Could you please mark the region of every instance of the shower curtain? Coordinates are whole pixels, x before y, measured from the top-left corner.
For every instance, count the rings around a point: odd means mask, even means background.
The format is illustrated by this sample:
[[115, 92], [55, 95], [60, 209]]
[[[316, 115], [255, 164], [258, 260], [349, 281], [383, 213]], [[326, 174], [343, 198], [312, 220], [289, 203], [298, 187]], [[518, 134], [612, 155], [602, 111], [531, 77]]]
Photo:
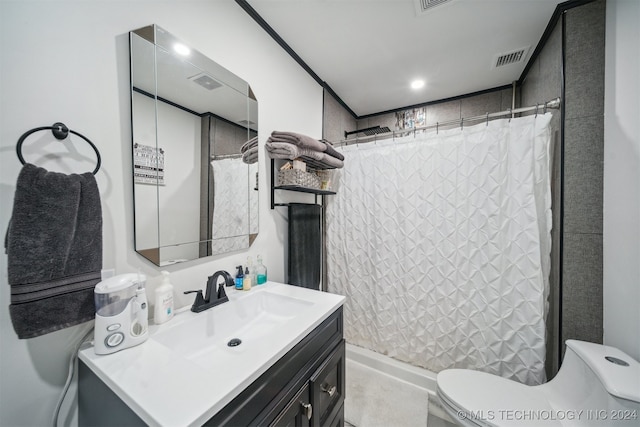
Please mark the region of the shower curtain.
[[545, 382], [545, 329], [550, 261], [551, 199], [549, 174], [550, 114], [498, 120], [473, 126], [344, 147], [345, 167], [340, 173], [338, 193], [327, 204], [327, 238], [328, 290], [346, 296], [344, 320], [346, 341], [436, 372], [448, 368], [467, 368], [480, 370], [532, 385]]
[[257, 169], [257, 163], [248, 165], [239, 158], [224, 158], [211, 161], [213, 171], [214, 191], [213, 219], [212, 224], [212, 253], [215, 254], [249, 248], [249, 234], [258, 233], [258, 216], [257, 212], [258, 200], [258, 192], [254, 190], [255, 176]]

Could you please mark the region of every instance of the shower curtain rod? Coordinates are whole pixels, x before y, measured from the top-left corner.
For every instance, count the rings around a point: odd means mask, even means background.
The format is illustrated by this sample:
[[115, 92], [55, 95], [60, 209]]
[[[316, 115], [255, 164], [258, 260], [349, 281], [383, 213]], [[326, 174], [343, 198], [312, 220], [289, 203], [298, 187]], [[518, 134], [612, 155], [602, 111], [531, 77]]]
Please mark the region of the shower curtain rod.
[[241, 158], [242, 156], [242, 154], [229, 154], [227, 155], [215, 155], [211, 156], [211, 160], [218, 160], [232, 158]]
[[545, 113], [547, 109], [556, 109], [560, 108], [561, 98], [556, 98], [543, 104], [537, 104], [534, 106], [524, 107], [497, 112], [471, 117], [441, 122], [431, 125], [407, 129], [392, 131], [369, 136], [352, 138], [339, 141], [336, 145], [349, 145], [349, 143], [368, 142], [375, 140], [380, 136], [388, 136], [389, 134], [394, 137], [398, 134], [407, 134], [413, 132], [430, 129], [437, 129], [443, 126], [448, 126], [458, 124], [462, 127], [468, 122], [474, 122], [486, 120], [488, 122], [489, 119], [503, 116], [508, 116], [512, 117], [516, 114], [533, 111]]

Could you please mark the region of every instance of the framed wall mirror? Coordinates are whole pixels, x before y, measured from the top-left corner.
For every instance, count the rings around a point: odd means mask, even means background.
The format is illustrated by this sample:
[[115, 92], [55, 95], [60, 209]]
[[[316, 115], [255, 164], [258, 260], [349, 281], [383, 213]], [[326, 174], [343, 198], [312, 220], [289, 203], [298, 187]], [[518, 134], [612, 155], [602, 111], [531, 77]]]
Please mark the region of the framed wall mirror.
[[135, 251], [158, 266], [162, 266], [248, 248], [258, 234], [258, 149], [257, 145], [258, 103], [249, 84], [157, 25], [151, 25], [130, 32], [131, 99], [134, 200]]

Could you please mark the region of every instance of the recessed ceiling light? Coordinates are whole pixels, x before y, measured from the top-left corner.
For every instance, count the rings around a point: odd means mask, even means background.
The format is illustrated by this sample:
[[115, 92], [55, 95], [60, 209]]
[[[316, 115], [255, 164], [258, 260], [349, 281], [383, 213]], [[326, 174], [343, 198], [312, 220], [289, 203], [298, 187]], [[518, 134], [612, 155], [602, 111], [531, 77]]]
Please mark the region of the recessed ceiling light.
[[425, 86], [425, 81], [423, 80], [418, 79], [411, 82], [411, 88], [415, 90], [422, 88]]
[[179, 54], [184, 56], [188, 56], [190, 53], [190, 49], [186, 46], [180, 43], [177, 43], [173, 45], [175, 52]]

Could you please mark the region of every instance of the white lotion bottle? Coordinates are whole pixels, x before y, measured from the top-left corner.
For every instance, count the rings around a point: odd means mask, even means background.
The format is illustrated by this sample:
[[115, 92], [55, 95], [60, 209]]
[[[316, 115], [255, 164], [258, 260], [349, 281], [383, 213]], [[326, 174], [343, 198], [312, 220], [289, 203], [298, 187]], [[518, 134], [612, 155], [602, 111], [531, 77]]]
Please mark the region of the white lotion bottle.
[[162, 283], [156, 290], [155, 295], [155, 299], [154, 320], [155, 324], [161, 324], [166, 322], [172, 318], [174, 314], [173, 287], [169, 280], [170, 273], [166, 271], [162, 271], [163, 278]]

